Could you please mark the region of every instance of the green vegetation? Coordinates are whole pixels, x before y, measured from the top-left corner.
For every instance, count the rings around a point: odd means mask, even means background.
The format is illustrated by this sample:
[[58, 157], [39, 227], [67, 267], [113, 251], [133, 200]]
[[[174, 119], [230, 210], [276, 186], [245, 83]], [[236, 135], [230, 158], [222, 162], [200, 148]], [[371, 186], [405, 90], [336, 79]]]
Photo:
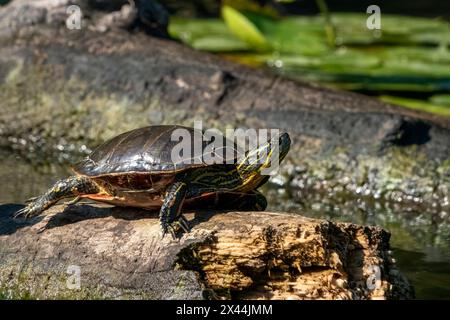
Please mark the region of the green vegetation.
[[250, 45], [252, 49], [259, 50], [266, 50], [270, 48], [269, 44], [264, 36], [253, 23], [242, 14], [238, 11], [232, 8], [233, 7], [223, 6], [222, 9], [222, 15], [225, 22], [230, 31], [238, 38], [244, 42]]
[[[363, 90], [374, 95], [389, 95], [383, 100], [409, 107], [436, 113], [446, 116], [450, 115], [450, 68], [450, 55], [448, 47], [450, 40], [450, 23], [442, 20], [382, 14], [381, 30], [370, 30], [365, 26], [369, 15], [352, 13], [327, 13], [326, 8], [322, 10], [323, 14], [318, 16], [296, 16], [279, 18], [248, 11], [239, 11], [225, 5], [222, 9], [223, 19], [185, 19], [173, 18], [169, 30], [172, 37], [179, 39], [197, 49], [225, 54], [227, 58], [251, 65], [271, 68], [290, 77], [318, 82], [331, 86], [352, 90]], [[412, 92], [423, 95], [423, 100], [409, 99]]]
[[412, 109], [425, 110], [439, 114], [450, 116], [450, 106], [446, 106], [430, 103], [420, 100], [389, 96], [380, 96], [380, 99], [386, 102], [401, 105], [406, 106]]

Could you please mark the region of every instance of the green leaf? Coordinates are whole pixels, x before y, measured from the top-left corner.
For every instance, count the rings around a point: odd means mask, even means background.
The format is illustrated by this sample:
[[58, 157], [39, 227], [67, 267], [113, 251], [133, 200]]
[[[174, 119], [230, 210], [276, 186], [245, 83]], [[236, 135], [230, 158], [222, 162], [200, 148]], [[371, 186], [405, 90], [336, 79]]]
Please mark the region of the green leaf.
[[434, 95], [428, 100], [432, 103], [438, 105], [446, 106], [450, 107], [450, 94], [441, 94], [437, 95]]
[[201, 50], [212, 52], [218, 52], [247, 51], [252, 49], [250, 45], [235, 37], [233, 35], [229, 36], [222, 35], [221, 37], [213, 36], [207, 36], [201, 37], [196, 39], [191, 42], [191, 46], [196, 49]]
[[274, 49], [275, 50], [281, 53], [300, 54], [305, 55], [316, 56], [331, 51], [327, 43], [324, 29], [321, 25], [308, 23], [308, 18], [306, 21], [289, 18], [285, 18], [266, 30], [264, 30], [266, 36]]
[[345, 44], [374, 44], [378, 43], [383, 44], [389, 43], [396, 44], [439, 44], [444, 41], [448, 41], [450, 36], [450, 24], [444, 20], [426, 18], [412, 17], [395, 15], [383, 14], [382, 19], [382, 26], [381, 30], [369, 30], [366, 26], [367, 15], [363, 14], [349, 13], [333, 13], [331, 19], [336, 27], [338, 38], [338, 43]]
[[380, 96], [381, 100], [386, 102], [395, 104], [407, 107], [412, 109], [425, 111], [434, 113], [446, 116], [450, 116], [450, 108], [448, 107], [437, 105], [420, 100], [399, 97], [389, 96]]
[[171, 37], [181, 40], [189, 44], [196, 39], [207, 36], [212, 37], [228, 37], [233, 36], [227, 27], [224, 22], [218, 19], [185, 19], [173, 17], [170, 21], [168, 31]]
[[251, 49], [250, 45], [242, 41], [232, 34], [224, 22], [218, 19], [197, 19], [193, 20], [181, 19], [175, 17], [171, 19], [169, 26], [169, 34], [174, 38], [182, 41], [197, 49], [214, 52], [246, 51]]
[[229, 6], [222, 6], [222, 16], [226, 24], [232, 33], [237, 37], [243, 41], [249, 44], [257, 50], [266, 50], [270, 49], [270, 45], [265, 37], [251, 21], [243, 14]]

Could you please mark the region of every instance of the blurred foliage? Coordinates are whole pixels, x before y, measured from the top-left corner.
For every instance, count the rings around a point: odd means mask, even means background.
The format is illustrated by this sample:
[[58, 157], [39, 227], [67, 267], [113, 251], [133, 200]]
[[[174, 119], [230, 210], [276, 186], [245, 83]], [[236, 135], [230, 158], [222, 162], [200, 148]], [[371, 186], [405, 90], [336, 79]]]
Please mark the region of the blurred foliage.
[[437, 94], [439, 95], [434, 95], [429, 98], [430, 102], [439, 105], [441, 105], [450, 107], [450, 94]]
[[267, 1], [258, 0], [260, 1], [250, 0], [221, 0], [222, 8], [226, 6], [234, 9], [241, 12], [255, 12], [263, 16], [275, 18], [279, 17], [278, 7], [276, 9], [276, 1]]
[[409, 107], [409, 108], [421, 110], [426, 109], [427, 111], [448, 116], [450, 116], [450, 107], [435, 104], [422, 101], [422, 100], [388, 96], [380, 96], [380, 99], [386, 102], [391, 103], [402, 105]]
[[329, 16], [334, 32], [334, 44], [330, 43], [325, 16], [295, 16], [279, 18], [252, 11], [240, 11], [225, 5], [222, 9], [223, 19], [185, 19], [173, 18], [169, 30], [172, 36], [198, 49], [226, 54], [226, 57], [255, 66], [266, 66], [291, 77], [315, 81], [349, 90], [363, 90], [375, 94], [382, 94], [391, 96], [400, 92], [415, 93], [420, 92], [426, 95], [435, 95], [426, 100], [397, 98], [393, 97], [382, 99], [408, 107], [421, 109], [449, 116], [449, 95], [445, 94], [450, 91], [450, 55], [448, 47], [450, 43], [450, 23], [444, 20], [383, 14], [381, 18], [381, 30], [369, 30], [366, 26], [366, 21], [369, 15], [352, 13], [333, 13]]
[[263, 34], [259, 30], [255, 24], [244, 15], [238, 11], [231, 7], [227, 6], [222, 6], [222, 16], [228, 28], [233, 34], [235, 36], [244, 42], [250, 45], [252, 49], [259, 51], [268, 50], [271, 48], [268, 42]]

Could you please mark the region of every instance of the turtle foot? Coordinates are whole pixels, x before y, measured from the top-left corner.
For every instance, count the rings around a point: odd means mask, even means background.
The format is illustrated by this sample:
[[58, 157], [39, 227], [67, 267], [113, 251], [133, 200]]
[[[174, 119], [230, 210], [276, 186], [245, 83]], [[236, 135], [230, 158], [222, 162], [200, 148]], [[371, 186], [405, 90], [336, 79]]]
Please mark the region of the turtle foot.
[[22, 217], [26, 219], [36, 216], [42, 213], [48, 205], [46, 205], [46, 200], [41, 197], [36, 197], [30, 199], [26, 201], [26, 206], [23, 208], [17, 211], [14, 215], [14, 219], [16, 219], [20, 217]]
[[163, 238], [164, 238], [166, 234], [170, 232], [174, 240], [177, 239], [177, 233], [178, 235], [181, 231], [185, 233], [189, 233], [190, 232], [190, 228], [189, 223], [185, 217], [181, 215], [180, 215], [177, 220], [175, 220], [169, 223], [162, 224], [162, 234]]
[[19, 210], [15, 213], [14, 218], [15, 219], [22, 217], [23, 217], [26, 219], [27, 219], [37, 214], [33, 213], [36, 211], [29, 207], [31, 206], [25, 206], [25, 207]]

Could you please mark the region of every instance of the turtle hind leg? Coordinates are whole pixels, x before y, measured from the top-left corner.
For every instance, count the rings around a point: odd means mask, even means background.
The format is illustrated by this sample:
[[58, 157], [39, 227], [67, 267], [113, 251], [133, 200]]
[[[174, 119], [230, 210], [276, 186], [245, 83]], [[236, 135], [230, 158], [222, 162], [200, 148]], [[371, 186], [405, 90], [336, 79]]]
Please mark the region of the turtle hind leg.
[[263, 194], [256, 190], [248, 192], [228, 191], [216, 192], [214, 202], [209, 201], [205, 201], [205, 203], [195, 203], [196, 208], [207, 209], [229, 210], [248, 211], [264, 211], [267, 206], [267, 200]]
[[58, 181], [57, 181], [52, 188], [42, 195], [29, 200], [24, 208], [16, 212], [15, 218], [22, 216], [27, 218], [41, 214], [45, 210], [59, 201], [64, 198], [77, 196], [87, 194], [96, 193], [100, 191], [98, 186], [89, 178], [81, 176], [72, 176]]
[[181, 215], [181, 211], [186, 195], [187, 189], [187, 185], [183, 182], [175, 182], [167, 188], [165, 197], [162, 205], [160, 211], [160, 221], [163, 232], [163, 236], [169, 231], [171, 232], [173, 237], [175, 238], [175, 230], [174, 228], [176, 225], [184, 231], [189, 233], [189, 227], [187, 222], [185, 218]]
[[238, 199], [236, 207], [238, 210], [247, 211], [264, 211], [267, 207], [267, 201], [264, 195], [259, 192], [260, 191], [254, 190], [252, 192], [245, 194], [244, 194], [239, 198]]

